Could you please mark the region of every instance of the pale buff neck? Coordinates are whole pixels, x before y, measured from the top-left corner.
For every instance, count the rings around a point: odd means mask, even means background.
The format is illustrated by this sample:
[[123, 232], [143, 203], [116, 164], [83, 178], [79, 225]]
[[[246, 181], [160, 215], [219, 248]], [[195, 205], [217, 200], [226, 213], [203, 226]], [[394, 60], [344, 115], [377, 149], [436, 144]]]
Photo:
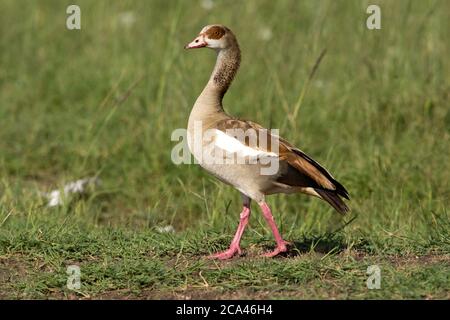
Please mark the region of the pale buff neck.
[[199, 120], [211, 122], [216, 119], [219, 120], [226, 115], [223, 109], [222, 102], [223, 97], [231, 84], [239, 68], [241, 56], [239, 47], [237, 43], [234, 45], [227, 49], [223, 49], [218, 52], [215, 67], [207, 84], [200, 95], [197, 99], [194, 105], [189, 120], [189, 124], [193, 121]]

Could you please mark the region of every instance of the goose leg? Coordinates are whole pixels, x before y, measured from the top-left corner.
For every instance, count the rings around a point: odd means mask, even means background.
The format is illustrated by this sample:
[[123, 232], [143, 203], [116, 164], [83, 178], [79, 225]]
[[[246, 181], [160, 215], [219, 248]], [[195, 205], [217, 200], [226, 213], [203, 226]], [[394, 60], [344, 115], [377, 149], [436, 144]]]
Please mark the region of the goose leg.
[[273, 257], [279, 254], [280, 253], [288, 251], [286, 246], [289, 242], [284, 241], [281, 236], [279, 232], [277, 227], [270, 209], [264, 201], [259, 204], [262, 210], [264, 218], [265, 218], [269, 225], [275, 238], [277, 245], [277, 246], [274, 251], [269, 252], [263, 255], [263, 256], [268, 257]]
[[225, 250], [226, 251], [215, 253], [207, 257], [210, 259], [217, 259], [224, 260], [232, 258], [236, 254], [241, 254], [240, 241], [246, 227], [247, 226], [251, 211], [250, 206], [250, 199], [246, 197], [243, 197], [244, 199], [243, 209], [240, 215], [240, 221], [237, 230], [233, 239], [230, 245], [229, 249]]

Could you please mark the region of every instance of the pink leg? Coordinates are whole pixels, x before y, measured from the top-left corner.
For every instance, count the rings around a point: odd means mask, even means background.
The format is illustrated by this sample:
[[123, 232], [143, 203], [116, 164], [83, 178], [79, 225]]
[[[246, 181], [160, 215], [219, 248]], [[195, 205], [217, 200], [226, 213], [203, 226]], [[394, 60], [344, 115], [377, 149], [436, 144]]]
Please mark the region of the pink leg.
[[209, 259], [217, 259], [224, 260], [232, 258], [236, 254], [241, 254], [240, 243], [241, 238], [248, 222], [250, 214], [250, 204], [244, 204], [243, 210], [240, 215], [240, 221], [235, 235], [231, 243], [229, 248], [225, 251], [221, 252], [208, 256]]
[[285, 241], [284, 241], [281, 236], [279, 232], [277, 227], [270, 209], [264, 201], [259, 204], [262, 210], [264, 217], [268, 223], [276, 240], [277, 246], [274, 251], [264, 254], [265, 257], [273, 257], [277, 255], [282, 252], [286, 252], [287, 251], [287, 247], [285, 246], [289, 243]]

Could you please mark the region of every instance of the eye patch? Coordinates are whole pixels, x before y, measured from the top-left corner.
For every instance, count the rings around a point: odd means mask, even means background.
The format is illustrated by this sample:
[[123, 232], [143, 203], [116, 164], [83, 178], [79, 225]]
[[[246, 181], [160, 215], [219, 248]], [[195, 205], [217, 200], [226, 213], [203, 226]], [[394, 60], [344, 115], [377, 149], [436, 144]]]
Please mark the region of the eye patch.
[[218, 39], [222, 38], [225, 33], [225, 30], [222, 28], [218, 26], [214, 26], [210, 28], [205, 32], [205, 33], [208, 38], [213, 39]]

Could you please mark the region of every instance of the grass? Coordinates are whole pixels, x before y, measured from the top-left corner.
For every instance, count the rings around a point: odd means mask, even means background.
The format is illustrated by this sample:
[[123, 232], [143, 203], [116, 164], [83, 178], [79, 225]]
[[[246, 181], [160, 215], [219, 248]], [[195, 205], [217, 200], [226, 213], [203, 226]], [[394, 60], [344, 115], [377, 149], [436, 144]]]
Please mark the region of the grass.
[[[76, 1], [82, 12], [82, 31], [69, 31], [65, 27], [67, 1], [0, 1], [0, 152], [0, 298], [325, 298], [450, 298], [450, 163], [447, 156], [450, 149], [449, 17], [450, 5], [447, 1], [214, 1], [213, 10], [205, 10], [199, 2], [171, 1]], [[268, 198], [284, 236], [294, 243], [287, 256], [269, 260], [256, 257], [274, 243], [256, 205], [243, 244], [247, 256], [224, 263], [205, 261], [201, 256], [227, 247], [237, 224], [240, 201], [238, 192], [206, 175], [197, 165], [176, 166], [170, 160], [172, 130], [185, 127], [192, 104], [206, 82], [214, 62], [214, 54], [206, 49], [186, 53], [182, 48], [205, 24], [219, 22], [228, 26], [237, 34], [243, 53], [242, 67], [224, 102], [228, 113], [274, 128], [329, 169], [350, 190], [352, 213], [343, 219], [324, 203], [301, 195]], [[40, 193], [64, 186], [66, 182], [97, 175], [102, 183], [88, 194], [49, 209]], [[382, 11], [382, 30], [365, 29], [366, 6], [379, 3]], [[66, 289], [66, 267], [72, 264], [80, 265], [82, 285], [79, 293]], [[381, 290], [367, 290], [366, 283], [368, 265], [379, 264], [382, 274]], [[157, 226], [173, 225], [175, 234], [159, 234]], [[311, 71], [325, 48], [327, 52], [310, 80]], [[125, 13], [132, 12], [136, 22], [126, 24]], [[262, 39], [266, 28], [273, 34], [269, 42]]]

